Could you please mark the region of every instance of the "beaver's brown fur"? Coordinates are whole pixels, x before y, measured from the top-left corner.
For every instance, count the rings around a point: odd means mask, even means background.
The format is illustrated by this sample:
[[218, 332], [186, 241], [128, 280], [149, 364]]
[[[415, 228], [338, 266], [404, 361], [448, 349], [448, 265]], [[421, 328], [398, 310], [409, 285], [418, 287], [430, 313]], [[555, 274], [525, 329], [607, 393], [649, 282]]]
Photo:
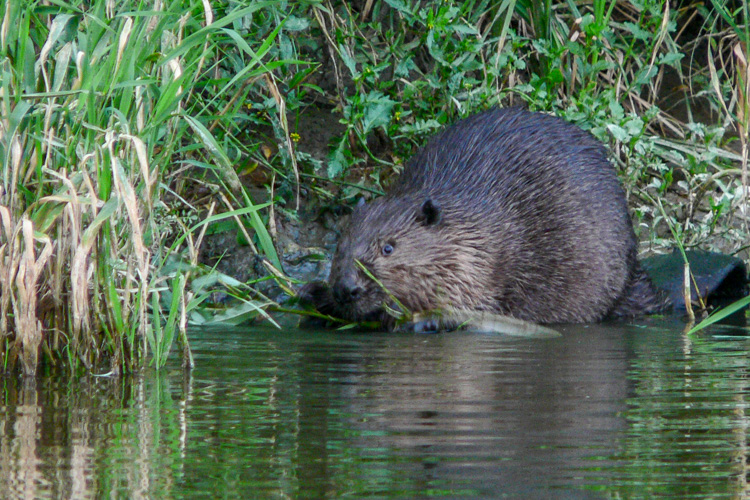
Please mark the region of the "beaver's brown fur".
[[355, 210], [335, 252], [329, 281], [333, 292], [317, 302], [334, 301], [328, 311], [354, 320], [385, 319], [384, 305], [392, 302], [382, 288], [356, 266], [357, 259], [400, 301], [413, 312], [450, 309], [488, 311], [539, 323], [592, 322], [615, 316], [632, 315], [658, 310], [662, 304], [636, 261], [636, 243], [622, 189], [603, 145], [579, 128], [556, 117], [514, 109], [496, 109], [462, 120], [437, 135], [413, 158], [388, 194]]

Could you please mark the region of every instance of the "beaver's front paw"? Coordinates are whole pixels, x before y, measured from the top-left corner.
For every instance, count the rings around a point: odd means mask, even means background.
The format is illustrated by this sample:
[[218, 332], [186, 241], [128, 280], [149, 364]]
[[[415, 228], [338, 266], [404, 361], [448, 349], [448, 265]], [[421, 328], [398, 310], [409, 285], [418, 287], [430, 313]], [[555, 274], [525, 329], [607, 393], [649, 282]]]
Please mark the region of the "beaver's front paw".
[[459, 326], [449, 318], [446, 318], [441, 315], [433, 315], [417, 314], [413, 317], [413, 321], [406, 322], [397, 329], [401, 331], [417, 333], [436, 333], [454, 330]]
[[301, 287], [297, 293], [297, 298], [301, 306], [308, 309], [314, 309], [322, 314], [331, 315], [334, 311], [335, 303], [331, 289], [327, 282], [317, 281], [308, 283]]

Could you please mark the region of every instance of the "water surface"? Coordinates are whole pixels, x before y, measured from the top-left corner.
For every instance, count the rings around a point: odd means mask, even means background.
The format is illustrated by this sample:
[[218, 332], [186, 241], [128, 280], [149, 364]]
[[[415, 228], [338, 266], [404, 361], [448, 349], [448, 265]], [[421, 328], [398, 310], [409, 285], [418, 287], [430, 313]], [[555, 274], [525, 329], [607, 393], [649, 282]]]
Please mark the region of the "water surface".
[[254, 328], [192, 331], [196, 369], [185, 375], [175, 361], [167, 370], [117, 379], [107, 377], [0, 379], [0, 490], [12, 498], [319, 498], [347, 496], [407, 497], [624, 498], [741, 498], [747, 494], [750, 363], [750, 331], [718, 328], [689, 338], [678, 321], [651, 321], [631, 324], [560, 327], [561, 339], [523, 339], [467, 332], [430, 335], [271, 330]]

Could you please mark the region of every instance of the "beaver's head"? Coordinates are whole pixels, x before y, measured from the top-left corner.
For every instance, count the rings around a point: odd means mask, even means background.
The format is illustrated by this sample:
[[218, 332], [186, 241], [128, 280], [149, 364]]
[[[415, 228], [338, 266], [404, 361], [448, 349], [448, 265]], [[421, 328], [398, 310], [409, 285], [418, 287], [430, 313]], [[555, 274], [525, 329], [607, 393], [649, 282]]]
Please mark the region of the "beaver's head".
[[[431, 199], [405, 196], [381, 198], [367, 205], [360, 204], [353, 214], [348, 227], [343, 234], [333, 259], [330, 282], [337, 310], [340, 315], [355, 320], [386, 320], [385, 306], [396, 307], [384, 288], [413, 313], [439, 307], [438, 297], [444, 277], [440, 275], [445, 259], [445, 236], [446, 226], [443, 222], [441, 208]], [[358, 260], [380, 284], [373, 280], [358, 264]]]

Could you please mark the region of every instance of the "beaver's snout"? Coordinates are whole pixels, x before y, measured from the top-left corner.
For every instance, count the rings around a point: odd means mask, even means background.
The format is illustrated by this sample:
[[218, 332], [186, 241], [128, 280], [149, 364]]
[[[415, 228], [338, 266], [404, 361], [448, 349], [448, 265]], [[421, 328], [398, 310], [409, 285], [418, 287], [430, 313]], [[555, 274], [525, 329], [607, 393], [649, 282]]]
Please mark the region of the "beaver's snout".
[[347, 273], [337, 279], [333, 285], [333, 293], [336, 301], [342, 304], [349, 304], [354, 303], [363, 296], [364, 289], [358, 282], [356, 275], [353, 273]]

